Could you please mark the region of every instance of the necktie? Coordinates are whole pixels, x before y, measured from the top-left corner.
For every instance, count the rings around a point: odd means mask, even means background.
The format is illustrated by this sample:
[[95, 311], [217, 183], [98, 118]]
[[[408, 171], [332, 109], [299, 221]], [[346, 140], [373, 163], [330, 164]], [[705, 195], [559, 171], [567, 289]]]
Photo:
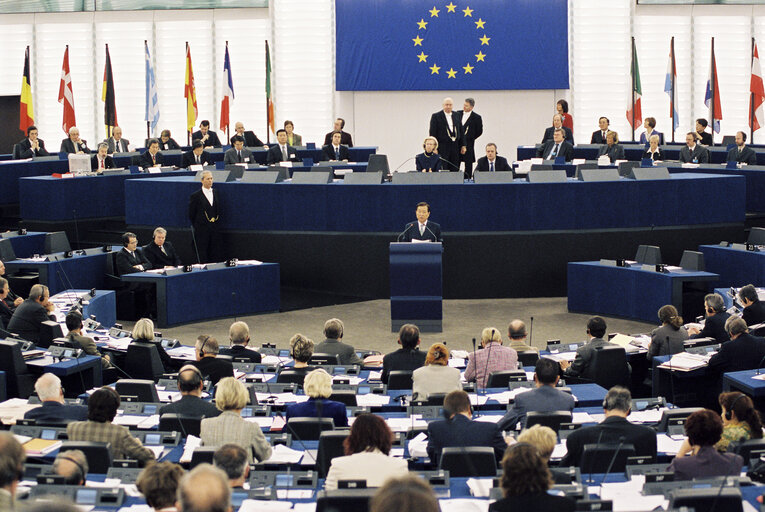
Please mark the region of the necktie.
[[241, 164], [242, 160], [241, 151], [236, 152], [238, 153], [238, 162], [240, 162]]
[[339, 152], [339, 148], [335, 148], [335, 154], [336, 160], [340, 160]]
[[553, 158], [557, 157], [558, 152], [559, 148], [559, 144], [556, 144], [553, 151], [551, 155]]
[[423, 236], [425, 231], [425, 226], [422, 224], [420, 224], [419, 231], [420, 231], [420, 235]]
[[491, 162], [490, 165], [490, 172], [494, 172], [495, 171], [494, 162]]
[[286, 161], [288, 160], [287, 149], [286, 151], [286, 146], [282, 146], [282, 161]]
[[201, 163], [200, 156], [198, 155], [194, 158], [196, 158], [196, 163], [199, 164]]
[[100, 169], [104, 169], [104, 161], [103, 159], [99, 159], [99, 167]]

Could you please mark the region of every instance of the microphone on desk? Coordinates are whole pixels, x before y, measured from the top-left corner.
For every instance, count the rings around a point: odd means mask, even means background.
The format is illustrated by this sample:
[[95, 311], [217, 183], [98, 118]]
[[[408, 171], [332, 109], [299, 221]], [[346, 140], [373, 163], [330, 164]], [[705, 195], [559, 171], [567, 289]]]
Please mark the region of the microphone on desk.
[[454, 169], [458, 172], [460, 171], [459, 167], [454, 165], [453, 163], [447, 160], [440, 157], [439, 156], [439, 160], [444, 162], [448, 164]]
[[409, 162], [416, 159], [414, 158], [416, 157], [412, 157], [407, 159], [403, 162], [397, 167], [393, 171], [391, 174], [395, 173], [404, 165]]
[[410, 228], [414, 226], [415, 222], [410, 222], [406, 227], [404, 231], [400, 233], [397, 237], [397, 241], [400, 242], [402, 238]]
[[760, 374], [760, 370], [765, 362], [765, 355], [760, 361], [756, 370], [756, 375], [758, 375]]
[[601, 483], [599, 498], [602, 494], [602, 486], [606, 481], [608, 475], [613, 467], [614, 463], [626, 439], [625, 436], [620, 436], [619, 443], [615, 452], [610, 461], [609, 465]]
[[439, 242], [438, 238], [432, 230], [431, 230], [426, 223], [425, 228], [434, 238], [434, 242]]
[[310, 458], [313, 462], [315, 467], [318, 464], [317, 461], [309, 451], [301, 438], [294, 431], [289, 425], [287, 421], [279, 410], [275, 410], [276, 415], [284, 421], [285, 428], [299, 444], [303, 450]]
[[528, 345], [533, 348], [533, 343], [532, 345], [533, 337], [533, 324], [534, 318], [532, 315], [530, 319], [529, 340]]

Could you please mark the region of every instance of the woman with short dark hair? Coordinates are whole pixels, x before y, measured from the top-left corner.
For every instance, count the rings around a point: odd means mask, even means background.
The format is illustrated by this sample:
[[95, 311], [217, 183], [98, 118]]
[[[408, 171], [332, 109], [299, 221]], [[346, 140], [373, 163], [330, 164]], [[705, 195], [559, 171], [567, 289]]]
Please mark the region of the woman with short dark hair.
[[674, 471], [676, 480], [688, 480], [696, 478], [704, 478], [729, 475], [738, 476], [743, 465], [743, 460], [741, 456], [730, 453], [719, 453], [714, 446], [721, 438], [723, 431], [723, 422], [716, 412], [706, 409], [693, 412], [686, 420], [684, 428], [687, 438], [683, 443], [675, 458], [669, 467], [668, 471]]

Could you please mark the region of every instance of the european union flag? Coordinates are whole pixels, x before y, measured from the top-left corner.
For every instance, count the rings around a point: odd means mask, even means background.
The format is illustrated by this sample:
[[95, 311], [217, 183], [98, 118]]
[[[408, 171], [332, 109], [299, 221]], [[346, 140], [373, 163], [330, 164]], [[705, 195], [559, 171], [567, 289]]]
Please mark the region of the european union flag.
[[336, 90], [495, 90], [526, 89], [567, 89], [569, 85], [567, 0], [336, 0]]

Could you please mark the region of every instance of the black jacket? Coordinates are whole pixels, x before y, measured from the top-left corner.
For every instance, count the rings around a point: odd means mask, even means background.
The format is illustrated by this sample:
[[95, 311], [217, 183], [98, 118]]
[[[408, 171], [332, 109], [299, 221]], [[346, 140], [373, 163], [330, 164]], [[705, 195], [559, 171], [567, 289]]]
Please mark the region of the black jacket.
[[200, 371], [205, 379], [209, 379], [213, 385], [216, 385], [220, 379], [227, 377], [233, 377], [233, 366], [231, 361], [226, 360], [215, 357], [205, 357], [193, 363]]
[[637, 456], [651, 456], [656, 457], [657, 452], [656, 431], [649, 427], [631, 423], [624, 418], [617, 416], [606, 417], [599, 425], [581, 428], [571, 433], [566, 439], [567, 453], [560, 463], [560, 467], [575, 466], [580, 466], [583, 448], [585, 444], [606, 443], [619, 443], [622, 436], [624, 436], [624, 443], [633, 445]]
[[259, 352], [252, 350], [248, 349], [242, 345], [233, 345], [229, 347], [221, 347], [219, 353], [222, 354], [231, 356], [233, 358], [248, 358], [249, 362], [256, 363], [260, 363], [262, 360], [262, 356]]
[[698, 338], [711, 337], [715, 339], [717, 343], [723, 343], [729, 340], [729, 336], [725, 330], [725, 324], [730, 315], [726, 312], [721, 312], [714, 315], [706, 317], [704, 327], [699, 333], [691, 336], [692, 339]]
[[[209, 135], [208, 139], [204, 142], [204, 146], [207, 147], [212, 146], [218, 148], [222, 146], [219, 138], [216, 132], [208, 129], [207, 135]], [[201, 131], [197, 131], [192, 134], [192, 143], [196, 140], [201, 140], [203, 137]]]
[[[191, 166], [197, 164], [195, 156], [191, 150], [187, 152], [183, 153], [181, 163], [181, 168], [187, 168]], [[210, 165], [214, 163], [209, 152], [203, 151], [200, 158], [201, 165]]]
[[495, 452], [496, 460], [500, 461], [507, 447], [507, 444], [496, 424], [474, 421], [461, 414], [456, 414], [452, 419], [435, 421], [428, 424], [428, 440], [427, 451], [431, 461], [438, 466], [443, 448], [448, 447], [492, 447]]
[[160, 248], [153, 241], [142, 248], [142, 254], [150, 263], [153, 268], [161, 268], [167, 266], [180, 266], [182, 263], [175, 250], [172, 244], [166, 240], [163, 245], [166, 253], [165, 255]]
[[75, 149], [75, 145], [68, 136], [67, 138], [63, 139], [61, 144], [60, 151], [62, 153], [77, 153], [78, 151], [82, 151], [87, 154], [91, 152], [89, 148], [87, 147], [87, 143], [84, 139], [80, 139], [80, 142], [78, 144], [79, 148]]
[[[565, 140], [560, 143], [557, 156], [563, 156], [566, 162], [572, 161], [574, 157], [574, 149], [571, 143]], [[555, 144], [556, 144], [554, 140], [550, 140], [537, 149], [537, 157], [543, 158], [547, 158], [554, 149]]]
[[[494, 170], [495, 172], [512, 171], [512, 168], [509, 164], [506, 158], [498, 155], [495, 161]], [[478, 159], [475, 170], [477, 171], [486, 172], [490, 171], [490, 167], [489, 165], [488, 158], [484, 156]]]
[[64, 422], [68, 420], [79, 421], [83, 421], [87, 420], [88, 411], [87, 407], [79, 405], [66, 405], [56, 401], [43, 401], [41, 407], [27, 411], [24, 415], [24, 419], [34, 419], [37, 423], [54, 422]]
[[554, 496], [547, 493], [540, 493], [538, 494], [530, 494], [515, 496], [509, 496], [499, 500], [489, 506], [489, 512], [512, 512], [523, 511], [546, 512], [573, 512], [575, 509], [575, 502], [569, 498], [562, 496]]
[[163, 156], [161, 152], [157, 152], [155, 156], [153, 162], [151, 154], [147, 150], [138, 157], [138, 165], [143, 168], [153, 167], [158, 165], [161, 166], [163, 165]]
[[383, 359], [382, 382], [387, 384], [390, 371], [397, 370], [406, 370], [413, 371], [423, 366], [427, 355], [427, 353], [416, 348], [412, 350], [402, 348], [385, 355]]
[[758, 367], [765, 356], [765, 338], [755, 337], [748, 333], [742, 333], [735, 339], [722, 344], [718, 353], [712, 356], [709, 362], [709, 368], [720, 373], [748, 370], [754, 369]]
[[335, 153], [334, 146], [330, 145], [323, 146], [322, 151], [322, 161], [339, 160], [350, 160], [350, 154], [347, 146], [341, 144], [338, 149], [339, 155], [338, 159]]
[[[549, 141], [554, 140], [553, 135], [556, 128], [552, 126], [545, 129], [544, 133], [543, 138], [541, 143], [544, 144]], [[562, 128], [564, 131], [564, 141], [569, 142], [573, 147], [574, 143], [573, 133], [568, 127], [562, 126]]]
[[190, 195], [189, 208], [189, 219], [195, 229], [211, 229], [215, 228], [219, 225], [221, 208], [220, 195], [216, 188], [212, 188], [213, 194], [213, 205], [210, 204], [201, 189]]
[[[107, 155], [104, 160], [104, 169], [110, 169], [115, 167], [113, 159], [111, 156]], [[93, 154], [91, 158], [91, 169], [95, 171], [99, 169], [98, 154]]]
[[153, 268], [151, 262], [146, 257], [141, 250], [137, 248], [133, 256], [125, 247], [116, 254], [117, 274], [120, 276], [131, 273], [140, 272], [142, 271], [134, 267], [138, 265], [143, 265], [144, 271]]
[[38, 138], [39, 147], [36, 151], [31, 149], [31, 143], [29, 139], [25, 138], [14, 146], [14, 151], [13, 155], [14, 159], [23, 159], [32, 158], [36, 156], [50, 156], [44, 145], [44, 141]]
[[745, 308], [744, 308], [742, 316], [746, 322], [748, 326], [759, 324], [765, 322], [765, 302], [758, 301]]
[[159, 415], [173, 413], [201, 418], [220, 416], [221, 411], [217, 409], [215, 405], [210, 402], [193, 395], [183, 395], [178, 401], [162, 406], [159, 411]]
[[46, 309], [38, 302], [30, 299], [26, 299], [17, 307], [7, 326], [7, 330], [18, 335], [23, 339], [37, 343], [39, 339], [41, 323], [48, 320], [55, 321], [55, 315], [48, 314]]

